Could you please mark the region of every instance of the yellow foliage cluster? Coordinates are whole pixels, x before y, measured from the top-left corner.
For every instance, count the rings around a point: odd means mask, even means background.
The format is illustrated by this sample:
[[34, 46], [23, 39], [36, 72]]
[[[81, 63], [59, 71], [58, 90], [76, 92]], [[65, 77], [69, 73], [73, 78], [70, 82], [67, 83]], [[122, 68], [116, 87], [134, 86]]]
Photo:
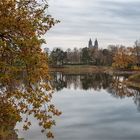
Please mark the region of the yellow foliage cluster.
[[[50, 15], [47, 15], [46, 10], [48, 7], [47, 1], [29, 0], [0, 0], [0, 100], [3, 100], [4, 104], [6, 103], [16, 110], [17, 114], [11, 110], [8, 111], [10, 115], [15, 114], [13, 116], [15, 121], [20, 121], [19, 117], [16, 117], [22, 113], [27, 114], [27, 116], [33, 113], [35, 117], [40, 120], [40, 123], [43, 129], [49, 129], [55, 124], [53, 119], [53, 115], [60, 115], [62, 112], [56, 111], [55, 107], [50, 109], [49, 104], [53, 95], [50, 91], [51, 87], [49, 84], [49, 80], [47, 60], [46, 55], [42, 51], [40, 47], [45, 42], [42, 37], [51, 27], [55, 25], [59, 21], [53, 19]], [[29, 121], [25, 121], [24, 129], [28, 129], [31, 124]], [[52, 137], [50, 130], [46, 135]], [[4, 113], [5, 109], [0, 110], [1, 114]], [[5, 120], [1, 118], [0, 122]]]
[[133, 65], [136, 61], [136, 57], [135, 52], [133, 48], [129, 48], [122, 47], [118, 48], [118, 49], [113, 59], [114, 60], [113, 67], [121, 69], [128, 69], [129, 67], [129, 66]]

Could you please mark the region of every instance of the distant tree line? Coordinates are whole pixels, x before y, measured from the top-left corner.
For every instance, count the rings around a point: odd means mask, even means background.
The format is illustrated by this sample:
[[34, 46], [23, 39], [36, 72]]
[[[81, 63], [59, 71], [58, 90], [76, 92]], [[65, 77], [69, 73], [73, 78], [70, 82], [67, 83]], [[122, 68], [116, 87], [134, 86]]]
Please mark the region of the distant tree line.
[[49, 55], [49, 64], [52, 66], [74, 65], [86, 65], [105, 66], [112, 66], [119, 69], [126, 69], [131, 68], [135, 66], [136, 67], [140, 66], [140, 43], [137, 41], [136, 41], [134, 46], [132, 47], [126, 47], [122, 45], [109, 45], [107, 49], [103, 49], [91, 48], [86, 47], [78, 49], [78, 48], [71, 49], [69, 48], [65, 51], [64, 51], [60, 48], [55, 48]]

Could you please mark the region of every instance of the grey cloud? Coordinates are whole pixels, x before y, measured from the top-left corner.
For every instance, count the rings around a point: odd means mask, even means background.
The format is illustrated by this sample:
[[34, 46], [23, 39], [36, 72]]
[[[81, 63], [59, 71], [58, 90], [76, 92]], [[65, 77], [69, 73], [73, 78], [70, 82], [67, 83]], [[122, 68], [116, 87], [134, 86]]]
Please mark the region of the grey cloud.
[[107, 2], [100, 3], [104, 5], [107, 4], [108, 6], [104, 9], [107, 9], [105, 10], [109, 12], [107, 13], [109, 13], [113, 16], [117, 16], [119, 17], [131, 19], [134, 18], [139, 18], [140, 16], [140, 12], [139, 5], [140, 7], [140, 2], [134, 2], [136, 3], [129, 2], [125, 3], [115, 2], [105, 1]]
[[[61, 23], [57, 25], [47, 34], [48, 44], [48, 46], [52, 46], [55, 47], [55, 43], [56, 44], [63, 47], [63, 48], [68, 47], [74, 47], [75, 43], [81, 45], [81, 43], [86, 44], [87, 42], [84, 43], [83, 40], [79, 40], [80, 38], [85, 40], [90, 37], [95, 37], [99, 38], [101, 41], [100, 45], [105, 48], [107, 44], [114, 41], [119, 43], [128, 42], [124, 45], [132, 45], [135, 40], [139, 38], [140, 25], [140, 11], [139, 7], [140, 5], [140, 1], [136, 0], [116, 0], [112, 1], [106, 0], [78, 0], [74, 1], [68, 0], [50, 0], [50, 6], [49, 13], [53, 15], [56, 18], [61, 20]], [[57, 38], [62, 41], [56, 43], [57, 39]], [[51, 42], [53, 39], [54, 38], [54, 42]]]

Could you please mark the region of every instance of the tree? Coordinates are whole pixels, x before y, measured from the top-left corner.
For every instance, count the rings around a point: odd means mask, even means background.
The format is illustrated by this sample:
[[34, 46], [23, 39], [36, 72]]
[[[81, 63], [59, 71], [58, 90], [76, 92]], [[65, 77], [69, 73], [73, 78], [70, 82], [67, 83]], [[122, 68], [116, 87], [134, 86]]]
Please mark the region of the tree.
[[107, 49], [103, 49], [101, 52], [102, 56], [101, 54], [102, 65], [111, 66], [112, 64], [112, 58], [113, 60], [111, 52]]
[[67, 53], [67, 63], [71, 63], [72, 57], [72, 51], [69, 47], [66, 51]]
[[113, 59], [114, 60], [113, 67], [121, 69], [126, 69], [131, 68], [131, 66], [135, 63], [136, 57], [135, 57], [133, 48], [126, 48], [123, 46], [122, 46], [119, 48], [118, 49]]
[[86, 46], [84, 49], [83, 47], [81, 54], [81, 58], [82, 62], [87, 63], [85, 64], [89, 64], [89, 63], [91, 59], [88, 48]]
[[50, 56], [49, 60], [50, 58], [50, 64], [53, 65], [63, 65], [63, 64], [67, 57], [67, 53], [63, 51], [63, 50], [59, 48], [56, 48], [51, 52]]
[[[52, 95], [49, 91], [51, 88], [48, 83], [49, 79], [48, 71], [48, 67], [45, 54], [42, 51], [40, 47], [46, 41], [41, 37], [53, 26], [59, 22], [51, 17], [51, 16], [46, 14], [46, 10], [48, 7], [48, 3], [44, 0], [40, 1], [36, 0], [1, 0], [0, 3], [0, 82], [1, 90], [0, 99], [11, 106], [11, 108], [15, 108], [18, 112], [29, 114], [34, 114], [35, 117], [40, 120], [40, 125], [45, 129], [49, 129], [55, 124], [52, 118], [53, 115], [59, 115], [60, 113], [53, 105], [49, 104]], [[24, 127], [26, 129], [28, 129], [30, 122], [26, 121]], [[53, 137], [52, 133], [48, 131], [47, 134], [48, 137]], [[45, 105], [43, 104], [48, 104], [48, 108], [41, 109]], [[30, 104], [33, 107], [29, 107]], [[25, 90], [20, 90], [23, 88]]]
[[73, 61], [76, 65], [76, 63], [80, 63], [80, 51], [76, 48], [74, 48], [73, 51], [73, 55], [72, 59], [73, 57]]

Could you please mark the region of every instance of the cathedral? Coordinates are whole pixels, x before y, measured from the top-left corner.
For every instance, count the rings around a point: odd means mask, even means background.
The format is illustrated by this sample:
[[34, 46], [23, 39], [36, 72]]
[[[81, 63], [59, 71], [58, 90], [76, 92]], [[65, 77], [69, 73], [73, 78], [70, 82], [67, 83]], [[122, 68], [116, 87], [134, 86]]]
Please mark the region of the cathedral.
[[93, 44], [91, 39], [90, 39], [88, 44], [88, 48], [94, 48], [98, 49], [98, 43], [97, 39], [95, 39], [94, 44], [93, 46]]

